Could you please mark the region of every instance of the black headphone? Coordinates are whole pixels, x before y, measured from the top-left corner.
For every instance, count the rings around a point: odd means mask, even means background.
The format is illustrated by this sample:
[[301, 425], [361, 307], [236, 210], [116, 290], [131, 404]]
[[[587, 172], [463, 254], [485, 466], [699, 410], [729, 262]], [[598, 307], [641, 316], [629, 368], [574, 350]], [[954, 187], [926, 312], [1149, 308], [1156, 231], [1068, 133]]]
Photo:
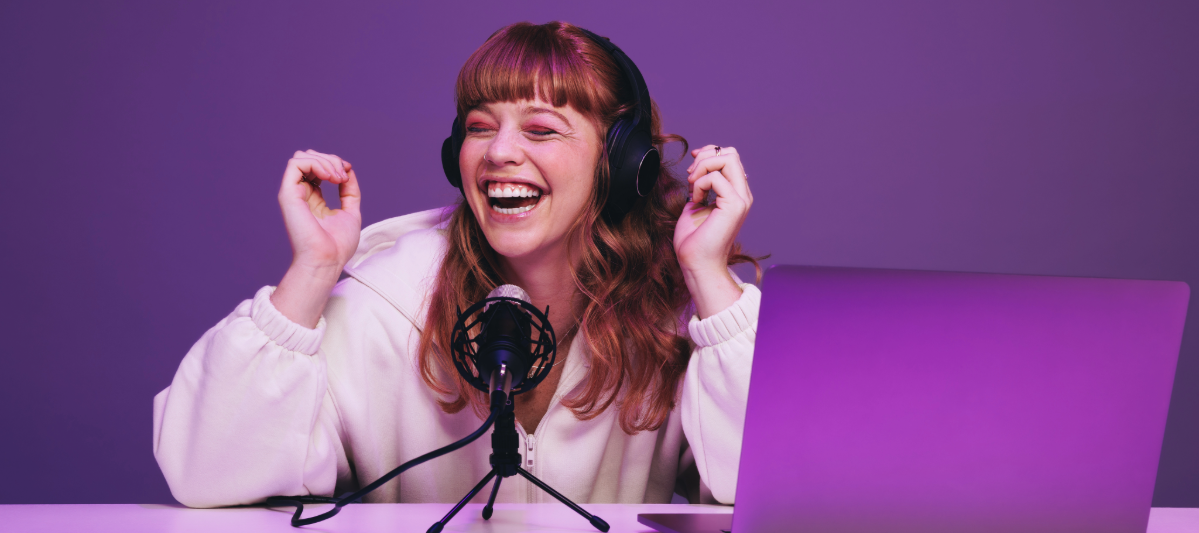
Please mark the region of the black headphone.
[[[660, 154], [652, 141], [651, 123], [652, 111], [648, 88], [639, 70], [630, 58], [607, 38], [601, 37], [585, 29], [577, 28], [585, 35], [608, 52], [630, 82], [634, 98], [632, 109], [617, 119], [608, 131], [605, 145], [608, 155], [610, 181], [609, 194], [603, 209], [604, 216], [613, 224], [618, 223], [632, 208], [637, 199], [648, 195], [656, 183], [660, 169]], [[443, 143], [441, 153], [443, 169], [449, 181], [453, 186], [462, 190], [462, 178], [459, 166], [459, 156], [466, 130], [457, 116], [453, 122], [451, 134]]]

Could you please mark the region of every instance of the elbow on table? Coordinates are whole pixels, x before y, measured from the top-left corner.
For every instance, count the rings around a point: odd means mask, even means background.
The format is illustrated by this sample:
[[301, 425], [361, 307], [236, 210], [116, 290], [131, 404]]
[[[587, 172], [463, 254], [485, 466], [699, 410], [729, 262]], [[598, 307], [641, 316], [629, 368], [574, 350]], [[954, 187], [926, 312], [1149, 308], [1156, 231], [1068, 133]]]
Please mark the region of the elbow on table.
[[186, 484], [170, 484], [172, 496], [180, 503], [190, 508], [214, 508], [230, 506], [236, 504], [220, 498], [215, 494], [200, 487], [193, 487]]
[[719, 504], [728, 505], [734, 505], [736, 486], [735, 488], [735, 482], [730, 486], [725, 486], [712, 489], [712, 496]]
[[155, 450], [155, 456], [173, 497], [181, 504], [194, 508], [210, 508], [259, 503], [272, 494], [264, 482], [255, 472], [237, 468], [225, 461], [208, 457], [199, 456], [185, 446], [158, 446]]
[[236, 479], [217, 479], [202, 474], [198, 475], [169, 475], [164, 469], [164, 473], [173, 497], [180, 503], [191, 508], [213, 508], [260, 503], [267, 497], [254, 493], [260, 491], [246, 491], [248, 484]]

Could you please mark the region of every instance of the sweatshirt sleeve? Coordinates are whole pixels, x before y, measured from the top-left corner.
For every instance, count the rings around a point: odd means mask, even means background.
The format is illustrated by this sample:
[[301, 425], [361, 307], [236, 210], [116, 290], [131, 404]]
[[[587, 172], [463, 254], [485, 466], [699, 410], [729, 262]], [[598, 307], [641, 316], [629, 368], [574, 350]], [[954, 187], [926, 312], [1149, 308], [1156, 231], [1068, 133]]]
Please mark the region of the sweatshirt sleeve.
[[688, 325], [688, 332], [696, 345], [685, 374], [680, 407], [683, 429], [693, 454], [701, 479], [717, 501], [727, 504], [734, 503], [751, 368], [761, 292], [751, 284], [739, 284], [744, 293], [732, 306], [702, 321], [693, 315]]
[[154, 454], [176, 500], [190, 507], [209, 507], [255, 503], [273, 495], [332, 494], [340, 470], [349, 470], [338, 430], [340, 423], [332, 400], [327, 391], [326, 362], [319, 349], [325, 329], [324, 317], [313, 330], [286, 319], [269, 301], [275, 287], [264, 287], [203, 335], [186, 354], [170, 386], [154, 398]]

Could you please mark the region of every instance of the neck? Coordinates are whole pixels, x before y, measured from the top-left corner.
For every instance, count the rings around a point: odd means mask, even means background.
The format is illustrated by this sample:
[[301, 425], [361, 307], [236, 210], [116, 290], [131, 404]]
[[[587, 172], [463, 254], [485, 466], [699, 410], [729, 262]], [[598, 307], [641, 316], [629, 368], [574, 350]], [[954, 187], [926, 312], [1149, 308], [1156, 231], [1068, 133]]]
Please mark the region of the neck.
[[499, 261], [502, 273], [507, 282], [523, 288], [529, 295], [534, 306], [540, 309], [549, 306], [549, 320], [559, 338], [575, 323], [573, 304], [575, 300], [576, 290], [570, 271], [570, 259], [566, 253], [564, 246], [556, 253], [541, 254], [533, 257], [500, 257]]

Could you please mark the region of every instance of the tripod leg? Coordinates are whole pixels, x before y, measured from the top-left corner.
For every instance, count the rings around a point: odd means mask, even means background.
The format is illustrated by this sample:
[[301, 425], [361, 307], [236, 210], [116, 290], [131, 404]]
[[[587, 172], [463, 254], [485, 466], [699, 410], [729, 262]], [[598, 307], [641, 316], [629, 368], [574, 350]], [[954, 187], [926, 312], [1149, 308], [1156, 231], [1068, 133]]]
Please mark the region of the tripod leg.
[[598, 530], [606, 533], [610, 528], [609, 524], [597, 516], [591, 514], [546, 484], [518, 465], [515, 470], [519, 474], [585, 518]]
[[494, 483], [488, 502], [482, 511], [482, 516], [484, 520], [488, 520], [492, 515], [494, 502], [498, 492], [503, 476], [497, 476]]
[[433, 524], [427, 531], [427, 533], [440, 533], [449, 520], [453, 518], [469, 500], [473, 498], [496, 474], [494, 468], [461, 500], [455, 506], [442, 520]]

